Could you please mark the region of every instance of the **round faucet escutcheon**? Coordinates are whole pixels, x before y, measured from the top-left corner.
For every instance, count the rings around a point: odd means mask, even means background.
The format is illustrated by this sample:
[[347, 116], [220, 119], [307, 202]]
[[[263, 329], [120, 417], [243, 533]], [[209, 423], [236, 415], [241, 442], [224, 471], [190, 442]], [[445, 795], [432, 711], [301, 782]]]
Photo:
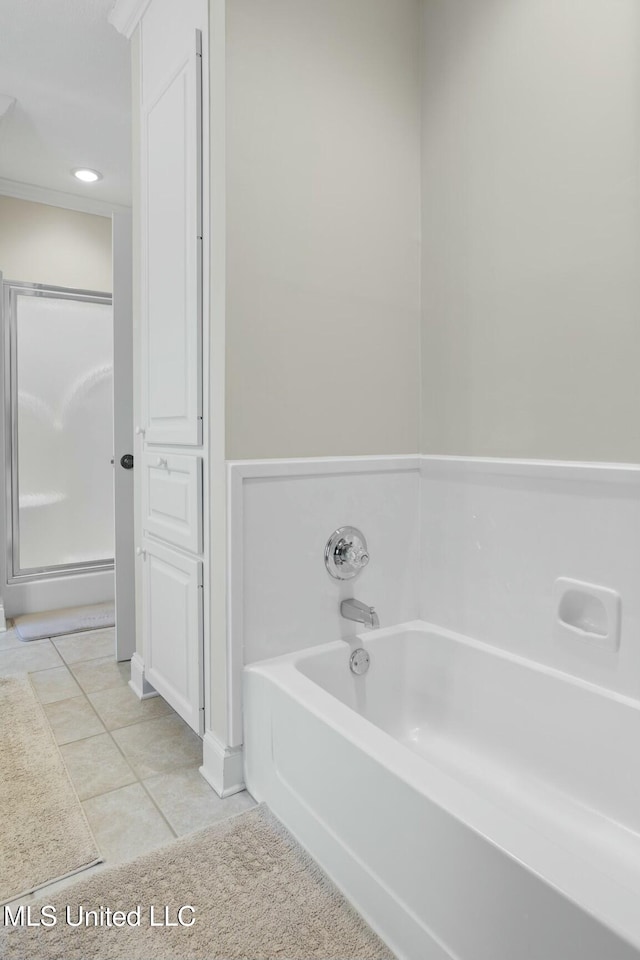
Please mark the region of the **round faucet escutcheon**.
[[349, 526], [343, 526], [334, 531], [326, 543], [324, 556], [326, 568], [332, 578], [339, 580], [347, 580], [355, 578], [369, 562], [370, 556], [366, 540], [363, 533], [355, 527]]

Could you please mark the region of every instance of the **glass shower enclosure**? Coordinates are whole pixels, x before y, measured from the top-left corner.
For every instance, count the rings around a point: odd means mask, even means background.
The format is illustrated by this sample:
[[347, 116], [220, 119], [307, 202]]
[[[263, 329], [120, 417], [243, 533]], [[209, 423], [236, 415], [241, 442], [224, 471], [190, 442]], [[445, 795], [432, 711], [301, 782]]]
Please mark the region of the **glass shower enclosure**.
[[7, 571], [9, 582], [109, 568], [114, 563], [113, 436], [113, 334], [111, 294], [4, 281], [5, 404]]

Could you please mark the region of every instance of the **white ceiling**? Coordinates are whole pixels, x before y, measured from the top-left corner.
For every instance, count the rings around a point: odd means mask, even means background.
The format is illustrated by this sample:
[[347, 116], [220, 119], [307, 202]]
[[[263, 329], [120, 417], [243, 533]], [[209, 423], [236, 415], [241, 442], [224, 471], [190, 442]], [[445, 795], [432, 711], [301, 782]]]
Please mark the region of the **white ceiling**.
[[[130, 204], [130, 63], [129, 42], [106, 21], [115, 0], [0, 0], [0, 97], [14, 97], [16, 101], [0, 121], [0, 177], [119, 204]], [[96, 168], [105, 178], [96, 184], [84, 185], [71, 176], [70, 169], [82, 166]]]

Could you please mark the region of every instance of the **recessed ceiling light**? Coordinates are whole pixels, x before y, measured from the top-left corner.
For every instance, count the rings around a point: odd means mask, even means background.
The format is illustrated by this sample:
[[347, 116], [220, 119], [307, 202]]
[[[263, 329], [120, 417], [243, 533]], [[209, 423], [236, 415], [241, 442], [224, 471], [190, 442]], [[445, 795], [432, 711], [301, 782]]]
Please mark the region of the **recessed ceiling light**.
[[102, 179], [102, 174], [95, 170], [87, 168], [79, 168], [72, 171], [73, 175], [79, 180], [86, 183], [91, 183]]

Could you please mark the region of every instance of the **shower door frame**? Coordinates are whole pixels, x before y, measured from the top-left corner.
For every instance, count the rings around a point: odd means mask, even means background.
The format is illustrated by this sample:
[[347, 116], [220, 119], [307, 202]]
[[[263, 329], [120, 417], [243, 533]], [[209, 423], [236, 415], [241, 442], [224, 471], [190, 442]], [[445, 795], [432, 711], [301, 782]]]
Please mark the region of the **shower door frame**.
[[18, 408], [18, 388], [17, 305], [19, 296], [28, 296], [98, 303], [113, 306], [113, 299], [110, 293], [18, 281], [4, 280], [0, 274], [3, 292], [2, 312], [3, 316], [5, 464], [5, 490], [6, 558], [7, 584], [15, 584], [55, 577], [65, 577], [76, 574], [110, 571], [114, 569], [115, 558], [102, 559], [24, 569], [20, 567], [19, 469]]

